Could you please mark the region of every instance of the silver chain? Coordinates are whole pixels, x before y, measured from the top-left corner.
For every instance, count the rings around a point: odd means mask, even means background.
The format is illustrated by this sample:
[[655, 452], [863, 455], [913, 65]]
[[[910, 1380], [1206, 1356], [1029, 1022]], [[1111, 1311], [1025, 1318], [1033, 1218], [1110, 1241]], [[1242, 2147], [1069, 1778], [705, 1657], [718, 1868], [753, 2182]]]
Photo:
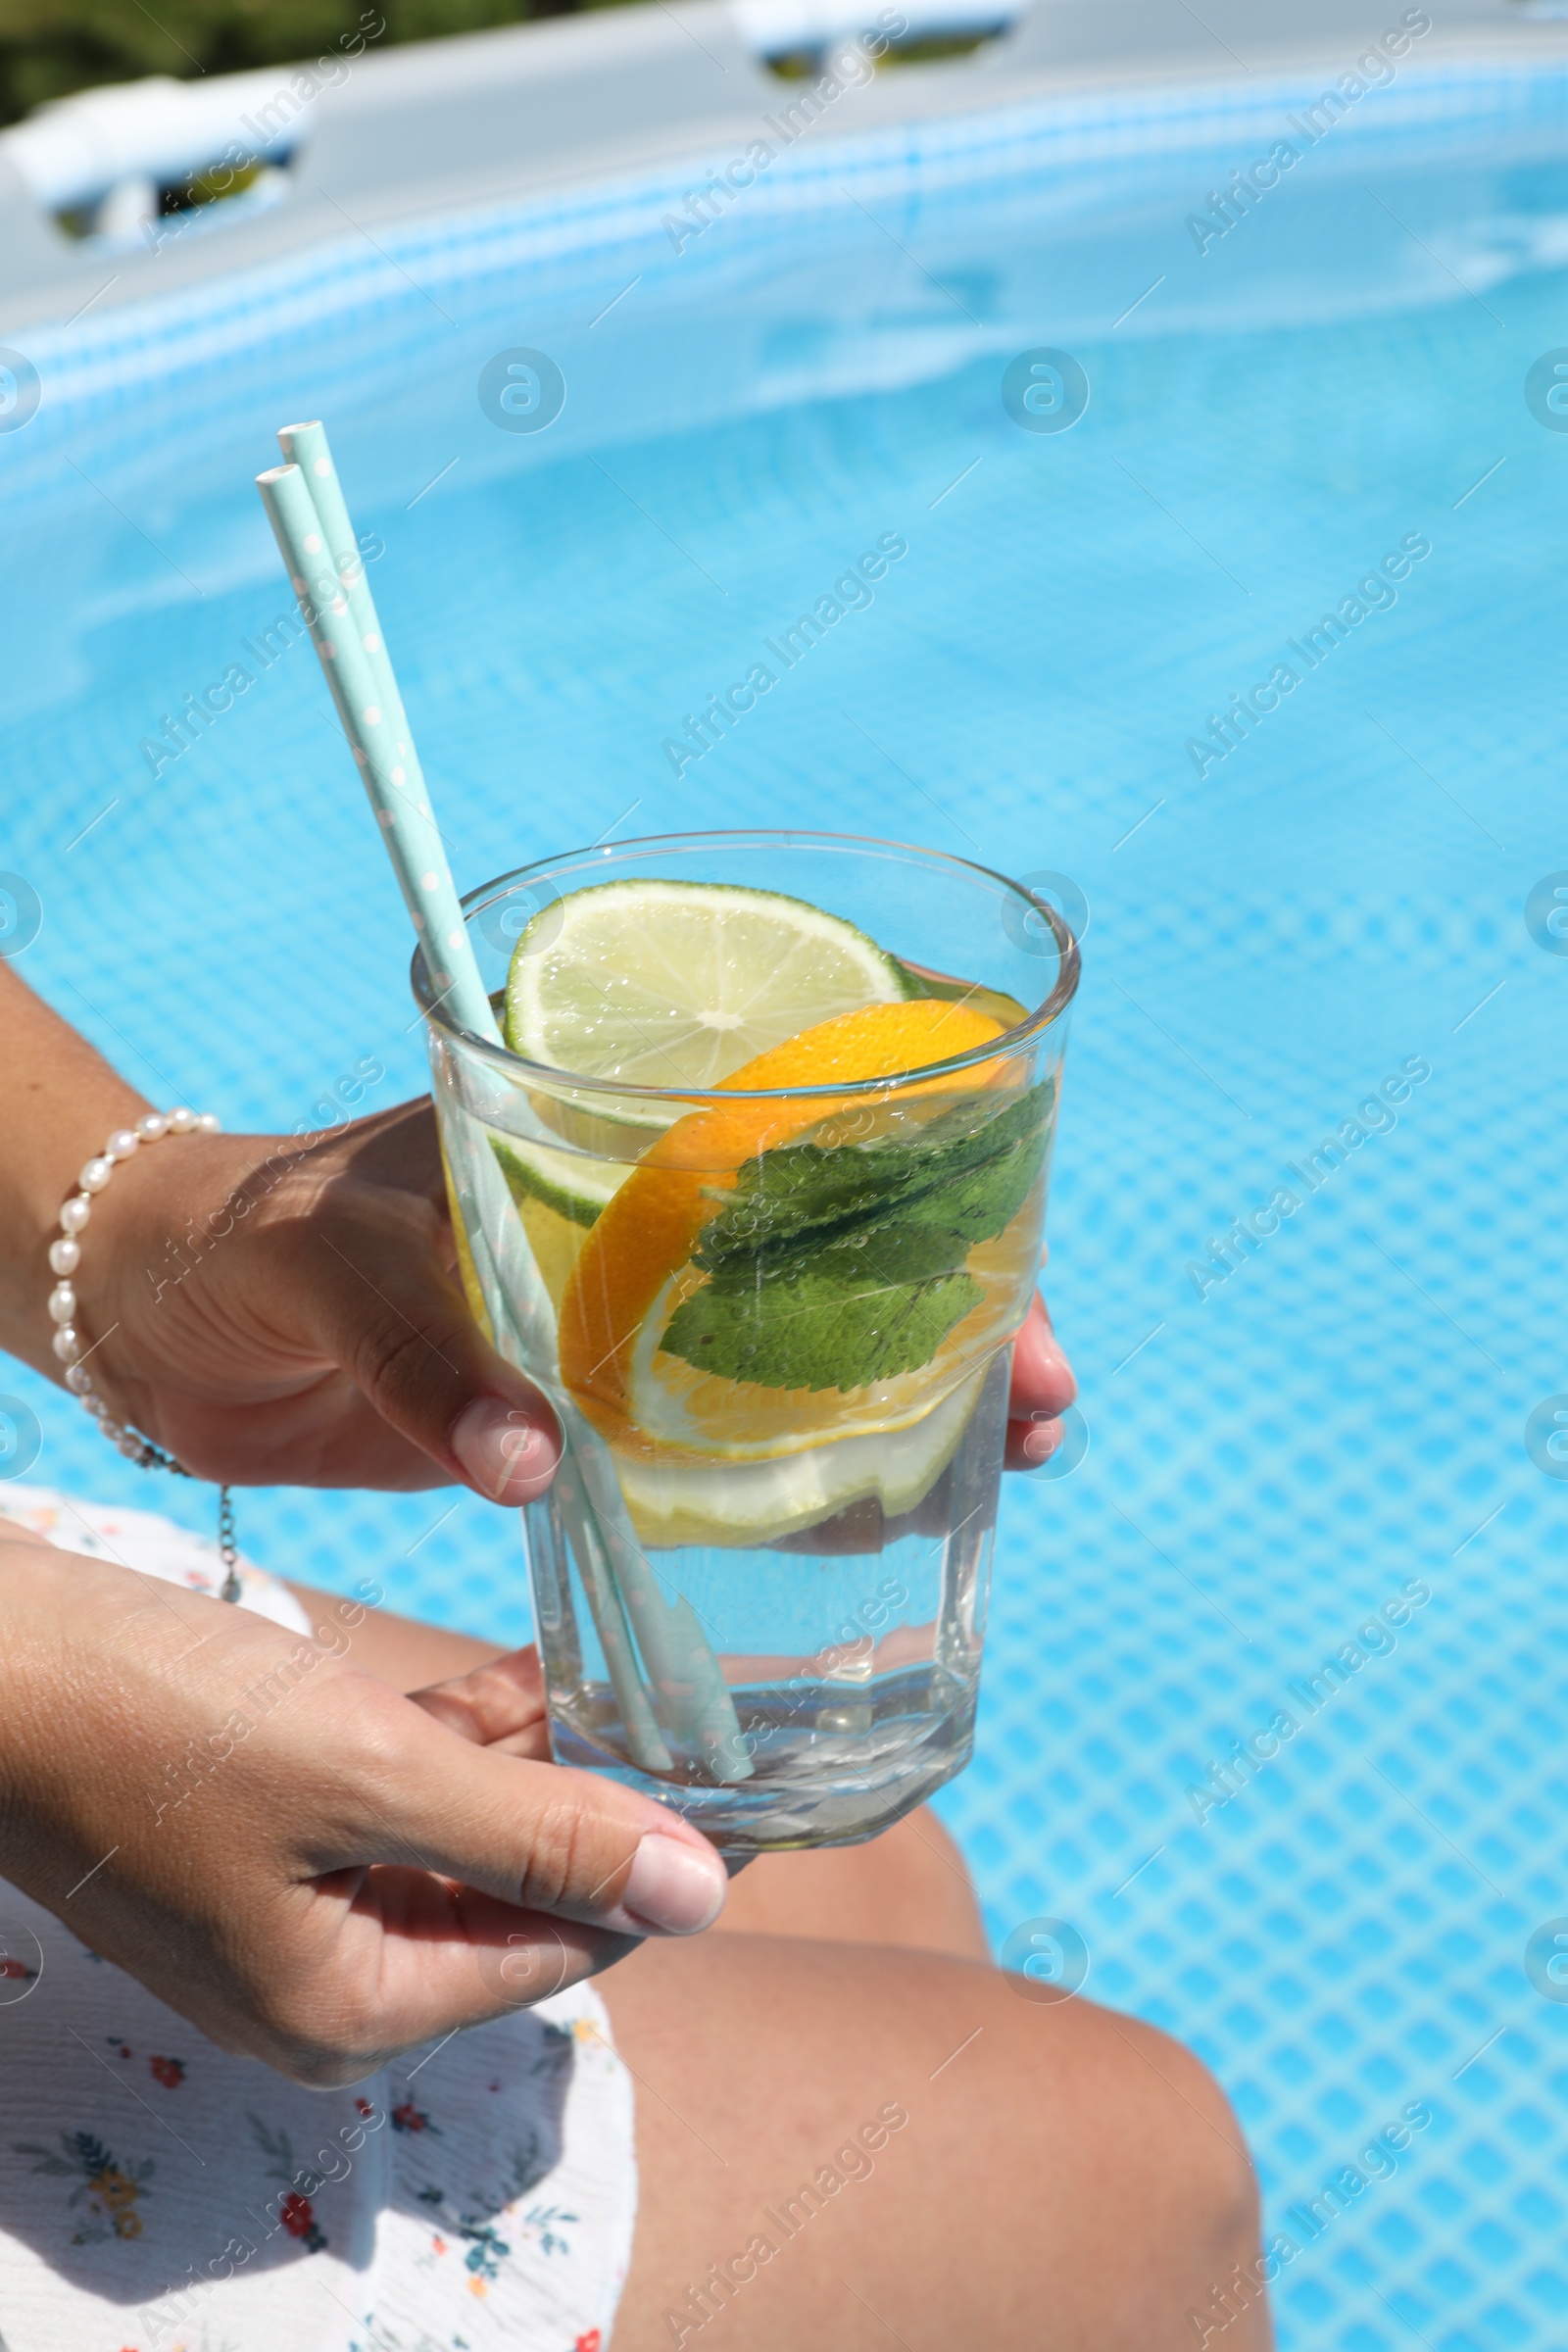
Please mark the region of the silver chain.
[[237, 1567], [237, 1554], [232, 1489], [226, 1484], [221, 1484], [219, 1491], [218, 1539], [225, 1575], [220, 1596], [224, 1601], [237, 1602], [241, 1595], [241, 1585]]

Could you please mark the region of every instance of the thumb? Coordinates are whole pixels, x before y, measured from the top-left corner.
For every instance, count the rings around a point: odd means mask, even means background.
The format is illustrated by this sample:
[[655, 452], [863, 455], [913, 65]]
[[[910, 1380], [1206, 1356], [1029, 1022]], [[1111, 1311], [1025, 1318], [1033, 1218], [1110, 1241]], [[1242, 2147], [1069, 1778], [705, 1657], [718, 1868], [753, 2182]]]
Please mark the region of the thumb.
[[408, 1208], [400, 1202], [396, 1233], [361, 1218], [314, 1228], [309, 1275], [318, 1343], [347, 1371], [381, 1416], [456, 1478], [494, 1501], [515, 1506], [546, 1490], [559, 1464], [562, 1441], [555, 1413], [540, 1390], [489, 1345], [441, 1260], [435, 1213], [421, 1232], [410, 1232]]
[[353, 1841], [359, 1850], [342, 1854], [343, 1862], [415, 1865], [513, 1906], [622, 1936], [691, 1935], [710, 1927], [723, 1906], [727, 1889], [726, 1865], [711, 1844], [678, 1814], [606, 1776], [516, 1758], [458, 1737], [407, 1700], [390, 1777], [384, 1751]]

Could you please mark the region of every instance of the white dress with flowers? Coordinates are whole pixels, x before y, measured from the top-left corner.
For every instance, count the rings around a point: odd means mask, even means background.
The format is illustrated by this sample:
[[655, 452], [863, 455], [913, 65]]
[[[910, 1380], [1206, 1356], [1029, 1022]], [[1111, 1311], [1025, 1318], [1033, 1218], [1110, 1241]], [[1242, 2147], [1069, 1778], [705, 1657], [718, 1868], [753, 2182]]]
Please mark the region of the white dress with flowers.
[[[0, 2352], [606, 2352], [630, 2251], [637, 2194], [631, 2086], [601, 2000], [588, 1984], [408, 2055], [354, 2089], [322, 2092], [294, 2085], [259, 2062], [223, 2052], [127, 1975], [89, 1951], [48, 1912], [0, 1881]], [[222, 1580], [216, 1546], [150, 1514], [76, 1503], [42, 1489], [0, 1489], [0, 1515], [66, 1548], [113, 1560], [212, 1595]], [[277, 1580], [242, 1562], [242, 1604], [298, 1632], [310, 1630], [297, 1600]]]

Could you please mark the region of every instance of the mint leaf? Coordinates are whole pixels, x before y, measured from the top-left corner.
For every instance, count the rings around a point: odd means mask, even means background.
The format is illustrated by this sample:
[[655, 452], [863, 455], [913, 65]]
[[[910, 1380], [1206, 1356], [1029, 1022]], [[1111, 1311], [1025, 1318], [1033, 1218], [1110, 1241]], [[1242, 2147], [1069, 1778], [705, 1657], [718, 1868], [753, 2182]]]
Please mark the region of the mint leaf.
[[710, 1284], [684, 1302], [673, 1317], [661, 1345], [700, 1369], [716, 1372], [732, 1380], [784, 1389], [857, 1389], [929, 1363], [949, 1331], [984, 1297], [981, 1286], [965, 1272], [951, 1272], [912, 1283], [853, 1287], [808, 1265], [790, 1275], [772, 1277], [763, 1291], [732, 1291]]
[[971, 1244], [1001, 1232], [1027, 1197], [1045, 1152], [1055, 1092], [1049, 1079], [1000, 1111], [969, 1102], [930, 1123], [917, 1140], [886, 1140], [867, 1146], [790, 1145], [762, 1154], [743, 1166], [720, 1213], [704, 1230], [695, 1263], [716, 1276], [732, 1257], [771, 1258], [816, 1248], [836, 1235], [918, 1211], [920, 1204], [958, 1187], [966, 1202]]
[[743, 1168], [720, 1212], [706, 1227], [694, 1263], [710, 1278], [674, 1314], [660, 1346], [701, 1369], [770, 1387], [854, 1390], [929, 1362], [948, 1334], [983, 1298], [982, 1286], [963, 1269], [970, 1250], [1003, 1232], [1022, 1207], [1038, 1176], [1049, 1139], [1054, 1088], [1050, 1081], [999, 1110], [970, 1102], [931, 1123], [918, 1138], [863, 1146], [790, 1145], [760, 1155]]
[[[1038, 1117], [1029, 1125], [1010, 1111], [992, 1121], [990, 1131], [973, 1142], [992, 1146], [984, 1157], [963, 1156], [957, 1147], [944, 1152], [938, 1181], [902, 1200], [898, 1215], [962, 1235], [968, 1248], [1000, 1235], [1023, 1207], [1038, 1177], [1049, 1135]], [[1030, 1107], [1027, 1099], [1015, 1107], [1018, 1114]]]

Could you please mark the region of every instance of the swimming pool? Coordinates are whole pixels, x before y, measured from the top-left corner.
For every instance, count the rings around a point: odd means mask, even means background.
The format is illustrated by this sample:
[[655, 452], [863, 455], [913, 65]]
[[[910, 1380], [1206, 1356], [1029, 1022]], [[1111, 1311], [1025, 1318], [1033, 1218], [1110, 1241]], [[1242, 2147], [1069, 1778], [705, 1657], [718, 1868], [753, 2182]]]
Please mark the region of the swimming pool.
[[[1221, 92], [1028, 104], [792, 152], [680, 251], [662, 222], [689, 183], [670, 174], [311, 250], [224, 287], [31, 335], [46, 401], [0, 448], [5, 502], [7, 865], [38, 892], [44, 926], [19, 966], [156, 1095], [283, 1129], [421, 1086], [403, 924], [308, 651], [275, 625], [288, 602], [252, 487], [280, 420], [326, 416], [359, 521], [385, 543], [371, 575], [463, 884], [600, 834], [775, 820], [900, 835], [1074, 884], [1093, 909], [1057, 1159], [1050, 1294], [1081, 1380], [1090, 1449], [1069, 1477], [1013, 1484], [1004, 1514], [978, 1761], [946, 1797], [1001, 1940], [1054, 1918], [1087, 1947], [1090, 1989], [1194, 2040], [1238, 2100], [1289, 2255], [1276, 2286], [1284, 2344], [1370, 2352], [1423, 2338], [1446, 2352], [1562, 2343], [1567, 2013], [1547, 1962], [1568, 1892], [1560, 1760], [1568, 1494], [1535, 1410], [1566, 1388], [1558, 1331], [1567, 1247], [1554, 1100], [1568, 973], [1546, 915], [1568, 850], [1559, 775], [1567, 441], [1526, 372], [1568, 340], [1568, 75], [1414, 63], [1208, 238], [1188, 223], [1322, 86], [1265, 77]], [[477, 1502], [280, 1493], [241, 1497], [243, 1538], [270, 1566], [344, 1585], [374, 1563], [394, 1602], [510, 1637], [527, 1625], [514, 1523]], [[700, 759], [664, 748], [887, 533], [908, 548]], [[202, 1496], [135, 1480], [43, 1383], [6, 1372], [44, 1425], [36, 1476], [206, 1520]], [[551, 356], [567, 394], [547, 431], [499, 431], [478, 403], [481, 368], [517, 347]], [[1090, 401], [1070, 431], [1024, 430], [1000, 396], [1007, 363], [1046, 347], [1080, 363]], [[162, 725], [238, 666], [250, 682], [180, 750]]]

